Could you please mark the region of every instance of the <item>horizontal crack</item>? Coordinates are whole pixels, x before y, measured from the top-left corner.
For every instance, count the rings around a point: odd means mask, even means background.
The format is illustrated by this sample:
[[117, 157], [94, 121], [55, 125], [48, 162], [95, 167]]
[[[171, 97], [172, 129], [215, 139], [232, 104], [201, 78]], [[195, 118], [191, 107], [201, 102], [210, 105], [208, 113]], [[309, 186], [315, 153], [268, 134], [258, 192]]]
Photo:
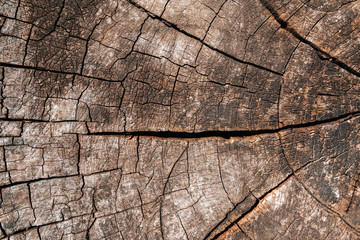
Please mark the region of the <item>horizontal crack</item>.
[[[306, 128], [308, 127], [315, 126], [338, 121], [343, 121], [348, 120], [354, 117], [360, 116], [360, 111], [356, 111], [338, 116], [338, 117], [299, 124], [289, 125], [280, 128], [272, 129], [249, 130], [231, 131], [221, 131], [223, 130], [215, 131], [191, 132], [158, 131], [144, 131], [122, 132], [89, 132], [84, 135], [105, 135], [137, 137], [139, 136], [144, 137], [173, 138], [178, 139], [191, 139], [212, 138], [210, 137], [229, 139], [233, 137], [243, 137], [267, 134], [277, 133], [283, 130], [290, 129]], [[55, 121], [51, 121], [36, 119], [4, 118], [0, 118], [0, 122], [25, 122], [32, 123], [30, 122], [47, 123], [87, 123], [86, 121], [68, 120]]]
[[91, 75], [86, 75], [74, 72], [68, 72], [64, 71], [52, 70], [40, 67], [29, 66], [25, 65], [14, 64], [2, 62], [0, 62], [0, 66], [5, 67], [21, 69], [25, 69], [39, 71], [54, 73], [60, 74], [71, 75], [75, 75], [85, 77], [102, 81], [112, 82], [116, 82], [115, 81], [107, 79], [97, 77], [89, 76]]
[[15, 122], [33, 122], [50, 123], [62, 123], [73, 122], [82, 123], [85, 121], [69, 120], [46, 120], [36, 119], [18, 118], [0, 118], [0, 121]]
[[290, 129], [305, 128], [343, 120], [344, 121], [360, 115], [360, 111], [356, 111], [358, 112], [354, 112], [338, 116], [338, 117], [325, 120], [321, 120], [317, 121], [300, 124], [290, 125], [285, 126], [280, 128], [264, 130], [242, 131], [214, 131], [192, 132], [188, 132], [156, 131], [145, 131], [123, 132], [98, 132], [88, 133], [88, 135], [103, 135], [126, 136], [134, 137], [143, 136], [164, 138], [187, 139], [195, 139], [217, 137], [227, 139], [234, 137], [244, 137], [265, 134], [277, 133], [283, 130]]
[[3, 189], [10, 187], [11, 187], [23, 184], [29, 184], [41, 181], [46, 180], [61, 179], [68, 178], [72, 177], [81, 176], [80, 174], [73, 174], [71, 175], [61, 176], [57, 176], [45, 178], [40, 178], [34, 179], [23, 181], [14, 182], [12, 183], [0, 186], [0, 192]]

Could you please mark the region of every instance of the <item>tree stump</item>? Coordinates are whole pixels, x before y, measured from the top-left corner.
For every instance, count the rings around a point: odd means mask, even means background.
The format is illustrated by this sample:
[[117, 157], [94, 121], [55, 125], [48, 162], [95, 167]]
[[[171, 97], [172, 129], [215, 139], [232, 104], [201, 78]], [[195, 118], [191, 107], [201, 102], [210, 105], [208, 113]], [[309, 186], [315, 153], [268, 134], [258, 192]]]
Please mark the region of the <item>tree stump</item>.
[[360, 32], [360, 1], [348, 0], [166, 0], [0, 0], [0, 239], [115, 239], [356, 239], [360, 239]]

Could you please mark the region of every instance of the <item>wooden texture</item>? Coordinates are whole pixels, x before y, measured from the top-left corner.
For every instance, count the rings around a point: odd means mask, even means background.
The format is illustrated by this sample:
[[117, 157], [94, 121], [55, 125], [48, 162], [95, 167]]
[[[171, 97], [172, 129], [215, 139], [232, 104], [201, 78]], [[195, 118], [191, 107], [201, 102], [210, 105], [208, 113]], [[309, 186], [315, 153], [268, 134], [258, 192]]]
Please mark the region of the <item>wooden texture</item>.
[[0, 0], [0, 239], [16, 240], [57, 239], [339, 239], [360, 239], [360, 32], [360, 2], [351, 0], [166, 0]]

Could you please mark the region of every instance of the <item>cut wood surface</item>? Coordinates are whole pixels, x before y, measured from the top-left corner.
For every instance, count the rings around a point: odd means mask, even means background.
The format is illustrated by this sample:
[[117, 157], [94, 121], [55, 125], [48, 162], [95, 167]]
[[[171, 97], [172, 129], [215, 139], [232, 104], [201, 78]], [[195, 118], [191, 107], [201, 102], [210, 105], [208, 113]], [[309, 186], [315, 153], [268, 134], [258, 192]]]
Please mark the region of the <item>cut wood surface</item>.
[[207, 239], [335, 239], [360, 239], [360, 0], [83, 0], [0, 0], [0, 239], [14, 240], [75, 239]]

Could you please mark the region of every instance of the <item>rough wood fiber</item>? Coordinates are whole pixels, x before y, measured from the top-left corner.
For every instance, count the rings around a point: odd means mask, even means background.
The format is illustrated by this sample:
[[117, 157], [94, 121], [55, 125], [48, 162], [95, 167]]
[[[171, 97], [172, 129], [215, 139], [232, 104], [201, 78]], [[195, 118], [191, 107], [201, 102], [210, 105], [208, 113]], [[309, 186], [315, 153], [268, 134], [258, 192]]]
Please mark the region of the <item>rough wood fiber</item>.
[[360, 2], [352, 0], [222, 0], [218, 1], [208, 0], [0, 0], [0, 239], [224, 239], [360, 239], [360, 42]]

